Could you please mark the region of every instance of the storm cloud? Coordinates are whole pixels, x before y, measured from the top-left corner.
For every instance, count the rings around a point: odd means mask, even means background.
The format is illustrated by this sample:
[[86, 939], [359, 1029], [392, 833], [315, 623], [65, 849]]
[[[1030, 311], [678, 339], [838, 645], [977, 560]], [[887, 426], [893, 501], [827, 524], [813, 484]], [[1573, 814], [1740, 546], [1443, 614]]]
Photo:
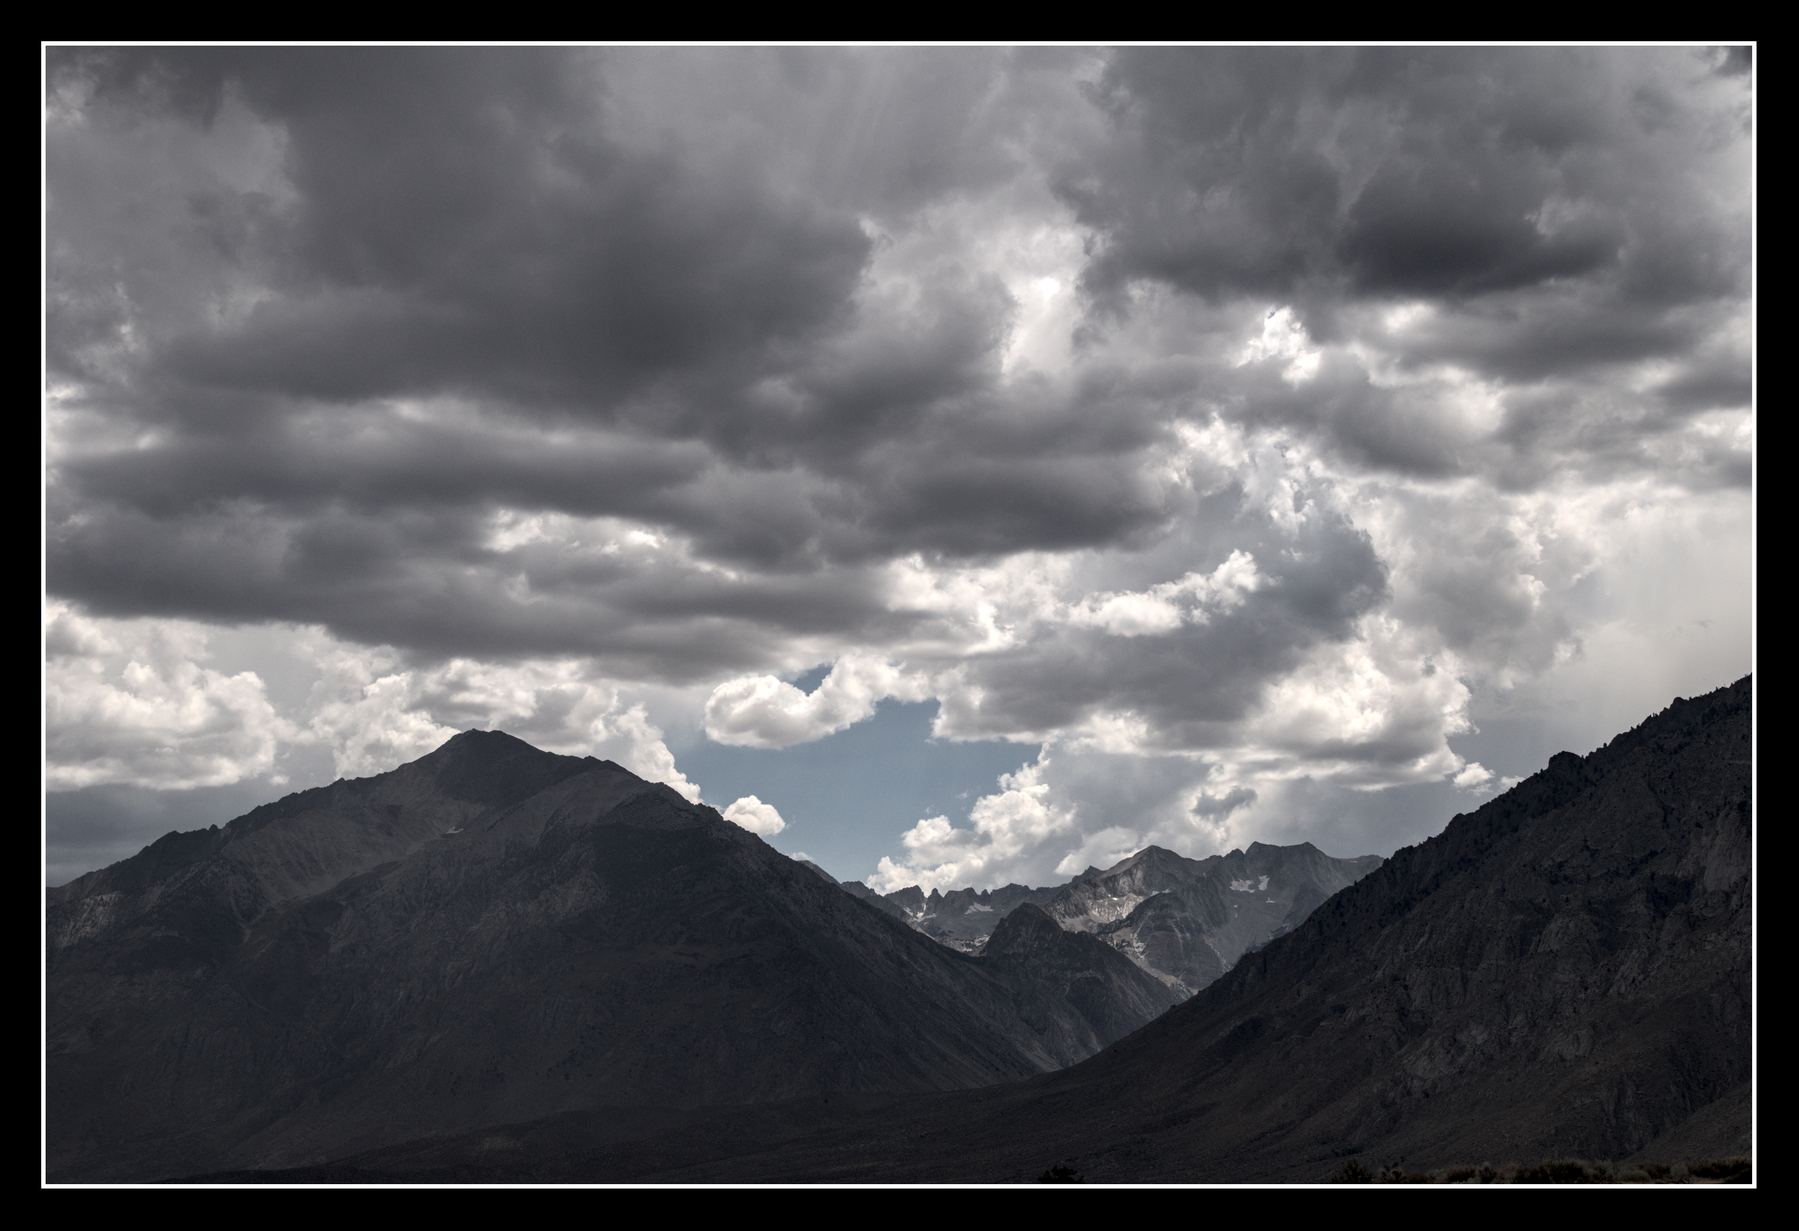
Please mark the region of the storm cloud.
[[[344, 772], [378, 772], [468, 725], [496, 725], [558, 751], [596, 751], [699, 796], [673, 749], [696, 740], [772, 752], [874, 720], [884, 702], [936, 702], [935, 738], [1039, 744], [1040, 759], [838, 875], [950, 884], [1068, 874], [1111, 850], [1154, 839], [1193, 853], [1314, 825], [1383, 848], [1414, 839], [1422, 803], [1383, 829], [1368, 793], [1489, 790], [1528, 768], [1524, 743], [1479, 743], [1483, 718], [1579, 709], [1595, 742], [1621, 702], [1667, 703], [1622, 666], [1629, 644], [1663, 655], [1682, 692], [1720, 685], [1747, 670], [1753, 429], [1753, 76], [1744, 57], [1709, 48], [551, 48], [210, 48], [48, 48], [45, 109], [47, 780], [51, 790], [193, 791], [280, 777], [316, 753]], [[767, 837], [796, 813], [742, 794]]]

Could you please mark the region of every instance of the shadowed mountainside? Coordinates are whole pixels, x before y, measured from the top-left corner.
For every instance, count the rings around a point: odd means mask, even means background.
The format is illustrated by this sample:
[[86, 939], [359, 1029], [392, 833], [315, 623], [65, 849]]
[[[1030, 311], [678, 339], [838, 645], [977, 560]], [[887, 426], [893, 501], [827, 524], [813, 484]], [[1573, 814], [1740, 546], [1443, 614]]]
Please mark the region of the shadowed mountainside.
[[1081, 1065], [1007, 1086], [831, 1107], [809, 1100], [755, 1108], [613, 1144], [572, 1119], [512, 1125], [513, 1139], [532, 1142], [531, 1158], [501, 1164], [458, 1137], [421, 1141], [342, 1163], [363, 1178], [507, 1178], [690, 1181], [1027, 1182], [1059, 1162], [1095, 1181], [1318, 1181], [1354, 1159], [1416, 1171], [1460, 1163], [1575, 1157], [1672, 1161], [1743, 1153], [1751, 1084], [1751, 679], [1700, 697], [1680, 701], [1586, 757], [1558, 753], [1547, 768], [1356, 882], [1197, 995]]
[[[816, 1096], [940, 1090], [1010, 1081], [1077, 1062], [1169, 1001], [1148, 975], [1078, 981], [1059, 968], [1049, 987], [1023, 964], [981, 961], [938, 945], [705, 809], [607, 762], [548, 755], [500, 733], [464, 732], [427, 757], [387, 774], [300, 793], [216, 829], [166, 837], [137, 856], [48, 893], [48, 1171], [55, 1180], [143, 1179], [233, 1167], [276, 1167], [323, 1160], [420, 1136], [568, 1113], [683, 1124], [702, 1108]], [[1102, 1004], [1107, 988], [1125, 989], [1129, 1004]], [[1055, 988], [1080, 982], [1078, 1004]]]

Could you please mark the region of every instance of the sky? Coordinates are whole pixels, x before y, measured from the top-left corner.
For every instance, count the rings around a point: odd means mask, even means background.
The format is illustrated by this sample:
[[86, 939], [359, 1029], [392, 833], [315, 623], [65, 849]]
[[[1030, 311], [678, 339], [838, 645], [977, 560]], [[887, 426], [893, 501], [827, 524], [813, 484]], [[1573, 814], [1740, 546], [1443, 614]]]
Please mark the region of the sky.
[[1748, 50], [1688, 47], [46, 48], [44, 68], [44, 855], [50, 885], [298, 789], [394, 769], [468, 728], [504, 730], [549, 751], [606, 758], [714, 807], [782, 850], [879, 889], [1055, 884], [1153, 843], [1198, 858], [1258, 841], [1380, 855], [1422, 840], [1567, 749], [1583, 755], [1671, 702], [1733, 682], [1753, 668], [1754, 93]]

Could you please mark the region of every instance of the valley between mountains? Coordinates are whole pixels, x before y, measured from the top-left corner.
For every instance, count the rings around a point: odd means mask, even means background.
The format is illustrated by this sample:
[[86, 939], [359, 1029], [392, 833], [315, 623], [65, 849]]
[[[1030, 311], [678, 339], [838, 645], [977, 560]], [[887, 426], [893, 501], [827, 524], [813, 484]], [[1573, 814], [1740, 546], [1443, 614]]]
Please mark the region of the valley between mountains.
[[783, 856], [751, 833], [609, 762], [547, 754], [500, 732], [469, 731], [393, 772], [297, 793], [216, 828], [176, 834], [46, 894], [46, 1166], [51, 1182], [152, 1181], [180, 1177], [356, 1180], [1021, 1182], [1064, 1162], [1093, 1180], [1203, 1182], [1317, 1180], [1347, 1157], [1417, 1166], [1575, 1154], [1604, 1158], [1745, 1152], [1753, 1086], [1751, 680], [1673, 705], [1586, 757], [1560, 753], [1543, 771], [1389, 860], [1259, 844], [1202, 860], [1153, 847], [1059, 887], [879, 894]]

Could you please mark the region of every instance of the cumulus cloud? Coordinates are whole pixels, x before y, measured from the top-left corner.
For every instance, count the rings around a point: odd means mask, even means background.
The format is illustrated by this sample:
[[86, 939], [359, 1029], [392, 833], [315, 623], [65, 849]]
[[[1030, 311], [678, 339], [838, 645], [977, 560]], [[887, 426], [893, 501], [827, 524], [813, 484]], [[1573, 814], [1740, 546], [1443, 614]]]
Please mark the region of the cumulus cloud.
[[770, 676], [742, 677], [724, 682], [714, 689], [705, 706], [706, 733], [719, 743], [775, 748], [815, 740], [868, 717], [878, 701], [891, 697], [912, 701], [924, 700], [928, 694], [924, 682], [906, 673], [903, 668], [865, 655], [847, 655], [836, 662], [829, 673], [809, 695], [790, 684]]
[[364, 776], [385, 771], [433, 750], [461, 729], [501, 729], [548, 751], [612, 760], [647, 780], [665, 783], [690, 800], [698, 803], [701, 790], [678, 769], [660, 731], [640, 703], [625, 705], [617, 688], [588, 679], [582, 663], [566, 660], [497, 665], [457, 659], [430, 669], [403, 668], [391, 650], [370, 652], [332, 645], [321, 647], [320, 658], [326, 675], [314, 689], [314, 712], [308, 735], [331, 748], [340, 777]]
[[1493, 780], [1495, 775], [1477, 762], [1469, 762], [1462, 771], [1454, 776], [1453, 781], [1458, 788], [1471, 791], [1478, 791], [1485, 787]]
[[1087, 596], [1069, 609], [1068, 622], [1076, 626], [1099, 628], [1115, 636], [1136, 636], [1173, 631], [1185, 623], [1206, 623], [1209, 619], [1208, 606], [1227, 611], [1243, 605], [1244, 595], [1257, 589], [1265, 580], [1256, 570], [1253, 556], [1239, 549], [1209, 575], [1190, 572], [1178, 581], [1160, 584], [1141, 592], [1112, 593]]
[[887, 893], [914, 883], [926, 889], [973, 885], [991, 887], [996, 873], [1009, 872], [1022, 863], [1021, 856], [1034, 854], [1047, 843], [1076, 833], [1073, 810], [1049, 800], [1050, 786], [1043, 779], [1043, 761], [1000, 778], [1000, 792], [980, 798], [971, 811], [972, 828], [953, 827], [944, 815], [921, 820], [901, 837], [906, 853], [901, 863], [883, 856], [870, 885]]
[[290, 724], [276, 715], [260, 678], [251, 671], [227, 675], [202, 665], [207, 656], [207, 630], [183, 621], [119, 622], [87, 618], [64, 603], [52, 602], [47, 609], [44, 689], [47, 784], [53, 791], [116, 783], [133, 783], [167, 789], [223, 786], [273, 769], [278, 741], [294, 735]]
[[[786, 823], [774, 806], [763, 803], [757, 796], [752, 795], [739, 798], [726, 807], [722, 814], [725, 819], [761, 836], [768, 837], [782, 832], [786, 827]], [[805, 859], [804, 854], [794, 856], [798, 859]]]

